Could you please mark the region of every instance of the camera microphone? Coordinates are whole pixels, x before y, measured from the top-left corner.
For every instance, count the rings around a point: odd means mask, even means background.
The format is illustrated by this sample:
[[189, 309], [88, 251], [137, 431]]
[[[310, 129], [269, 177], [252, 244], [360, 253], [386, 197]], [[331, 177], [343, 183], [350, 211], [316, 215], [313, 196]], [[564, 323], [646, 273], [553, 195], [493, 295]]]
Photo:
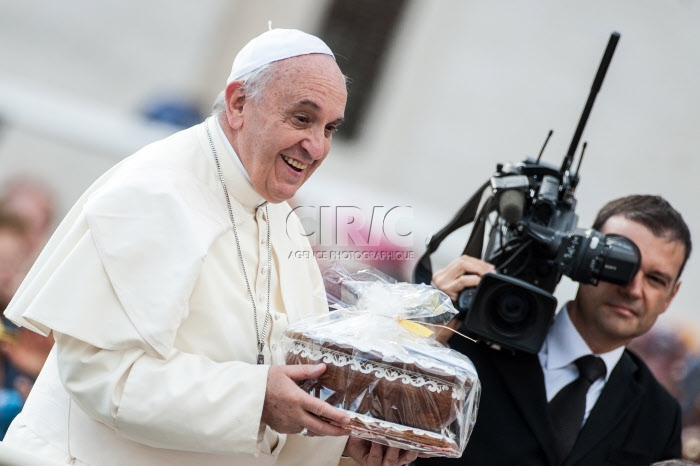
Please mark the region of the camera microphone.
[[500, 217], [510, 224], [514, 224], [521, 220], [524, 214], [525, 204], [525, 190], [529, 188], [529, 180], [527, 176], [523, 175], [515, 175], [508, 172], [514, 168], [510, 167], [501, 167], [497, 176], [493, 176], [490, 181], [491, 187], [498, 196], [498, 210]]
[[525, 195], [523, 191], [519, 189], [508, 189], [500, 193], [498, 208], [500, 214], [503, 219], [510, 224], [514, 224], [522, 219], [524, 211]]

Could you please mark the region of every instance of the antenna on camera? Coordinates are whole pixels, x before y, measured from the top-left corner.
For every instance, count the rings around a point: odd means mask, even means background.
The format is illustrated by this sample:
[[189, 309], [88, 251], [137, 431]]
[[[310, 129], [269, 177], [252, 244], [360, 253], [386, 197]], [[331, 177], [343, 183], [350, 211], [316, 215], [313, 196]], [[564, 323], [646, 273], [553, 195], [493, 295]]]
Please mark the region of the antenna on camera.
[[564, 159], [561, 169], [562, 174], [566, 173], [570, 168], [576, 150], [592, 108], [598, 92], [599, 91], [616, 47], [620, 37], [620, 33], [614, 32], [611, 35], [595, 78], [592, 85], [590, 93], [568, 151]]
[[575, 190], [578, 184], [579, 178], [578, 174], [580, 169], [584, 154], [586, 150], [587, 146], [587, 142], [584, 142], [582, 148], [581, 154], [579, 158], [575, 173], [569, 175], [568, 180], [569, 188], [566, 192], [566, 197], [572, 198]]
[[553, 130], [550, 129], [545, 141], [537, 158], [536, 162], [538, 165], [543, 154], [545, 148], [547, 144], [553, 133]]
[[577, 177], [579, 172], [580, 168], [583, 158], [585, 152], [587, 147], [587, 142], [584, 142], [582, 147], [582, 151], [575, 171], [574, 176]]

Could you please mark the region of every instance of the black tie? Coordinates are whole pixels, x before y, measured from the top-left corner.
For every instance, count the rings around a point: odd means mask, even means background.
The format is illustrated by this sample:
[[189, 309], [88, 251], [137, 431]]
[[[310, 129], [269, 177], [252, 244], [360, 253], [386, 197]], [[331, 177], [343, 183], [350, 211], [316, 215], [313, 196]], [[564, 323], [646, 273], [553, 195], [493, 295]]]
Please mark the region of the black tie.
[[583, 421], [586, 404], [586, 397], [588, 390], [593, 382], [606, 374], [606, 365], [599, 357], [588, 355], [577, 359], [575, 363], [579, 370], [579, 377], [561, 389], [549, 403], [549, 413], [553, 424], [558, 464], [562, 464], [572, 449]]

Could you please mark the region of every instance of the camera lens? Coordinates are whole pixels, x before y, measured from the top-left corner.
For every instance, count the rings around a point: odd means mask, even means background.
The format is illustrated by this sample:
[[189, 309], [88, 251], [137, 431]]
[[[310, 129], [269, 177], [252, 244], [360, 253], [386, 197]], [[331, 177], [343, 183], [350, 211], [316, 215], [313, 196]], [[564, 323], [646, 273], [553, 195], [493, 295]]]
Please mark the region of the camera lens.
[[599, 279], [605, 281], [617, 284], [625, 284], [630, 282], [636, 274], [639, 268], [641, 261], [641, 254], [636, 244], [624, 236], [610, 234], [605, 237], [605, 243], [608, 249], [608, 253], [604, 263], [600, 270]]
[[517, 336], [522, 334], [528, 332], [535, 318], [533, 306], [530, 295], [522, 290], [512, 286], [507, 286], [500, 290], [499, 293], [493, 296], [487, 308], [490, 309], [490, 320], [493, 330], [505, 336]]
[[531, 284], [516, 278], [501, 274], [487, 273], [482, 276], [469, 311], [462, 327], [466, 332], [475, 335], [479, 340], [505, 348], [520, 350], [533, 354], [538, 352], [543, 342], [554, 315], [557, 303], [556, 298], [549, 293]]
[[637, 246], [628, 238], [615, 234], [605, 235], [592, 229], [582, 234], [578, 233], [571, 236], [563, 251], [570, 250], [574, 252], [569, 255], [565, 254], [560, 257], [565, 259], [564, 273], [573, 280], [581, 283], [596, 285], [600, 280], [616, 284], [625, 284], [632, 280], [638, 270], [641, 260], [641, 255]]

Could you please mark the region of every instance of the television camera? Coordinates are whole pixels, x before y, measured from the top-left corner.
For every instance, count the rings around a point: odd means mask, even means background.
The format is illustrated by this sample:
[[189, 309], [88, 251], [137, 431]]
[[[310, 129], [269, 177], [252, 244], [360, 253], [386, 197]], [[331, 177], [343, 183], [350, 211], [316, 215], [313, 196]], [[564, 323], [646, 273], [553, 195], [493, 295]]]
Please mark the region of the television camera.
[[[552, 294], [563, 275], [581, 283], [595, 285], [600, 280], [617, 284], [627, 284], [638, 271], [641, 256], [637, 246], [627, 238], [616, 235], [605, 235], [595, 230], [578, 228], [574, 193], [579, 181], [579, 169], [586, 146], [585, 142], [575, 172], [571, 167], [580, 138], [620, 36], [615, 31], [611, 36], [591, 89], [587, 102], [562, 165], [558, 168], [539, 161], [552, 134], [550, 130], [537, 160], [528, 159], [518, 164], [498, 164], [495, 173], [464, 205], [450, 223], [429, 239], [426, 252], [418, 261], [414, 273], [415, 283], [430, 283], [432, 276], [430, 256], [444, 239], [456, 229], [473, 222], [473, 227], [463, 253], [493, 263], [497, 273], [485, 274], [477, 287], [462, 290], [456, 304], [463, 322], [462, 330], [477, 340], [498, 348], [537, 353], [541, 347], [556, 312], [557, 300]], [[484, 249], [483, 242], [488, 233], [488, 242]]]

